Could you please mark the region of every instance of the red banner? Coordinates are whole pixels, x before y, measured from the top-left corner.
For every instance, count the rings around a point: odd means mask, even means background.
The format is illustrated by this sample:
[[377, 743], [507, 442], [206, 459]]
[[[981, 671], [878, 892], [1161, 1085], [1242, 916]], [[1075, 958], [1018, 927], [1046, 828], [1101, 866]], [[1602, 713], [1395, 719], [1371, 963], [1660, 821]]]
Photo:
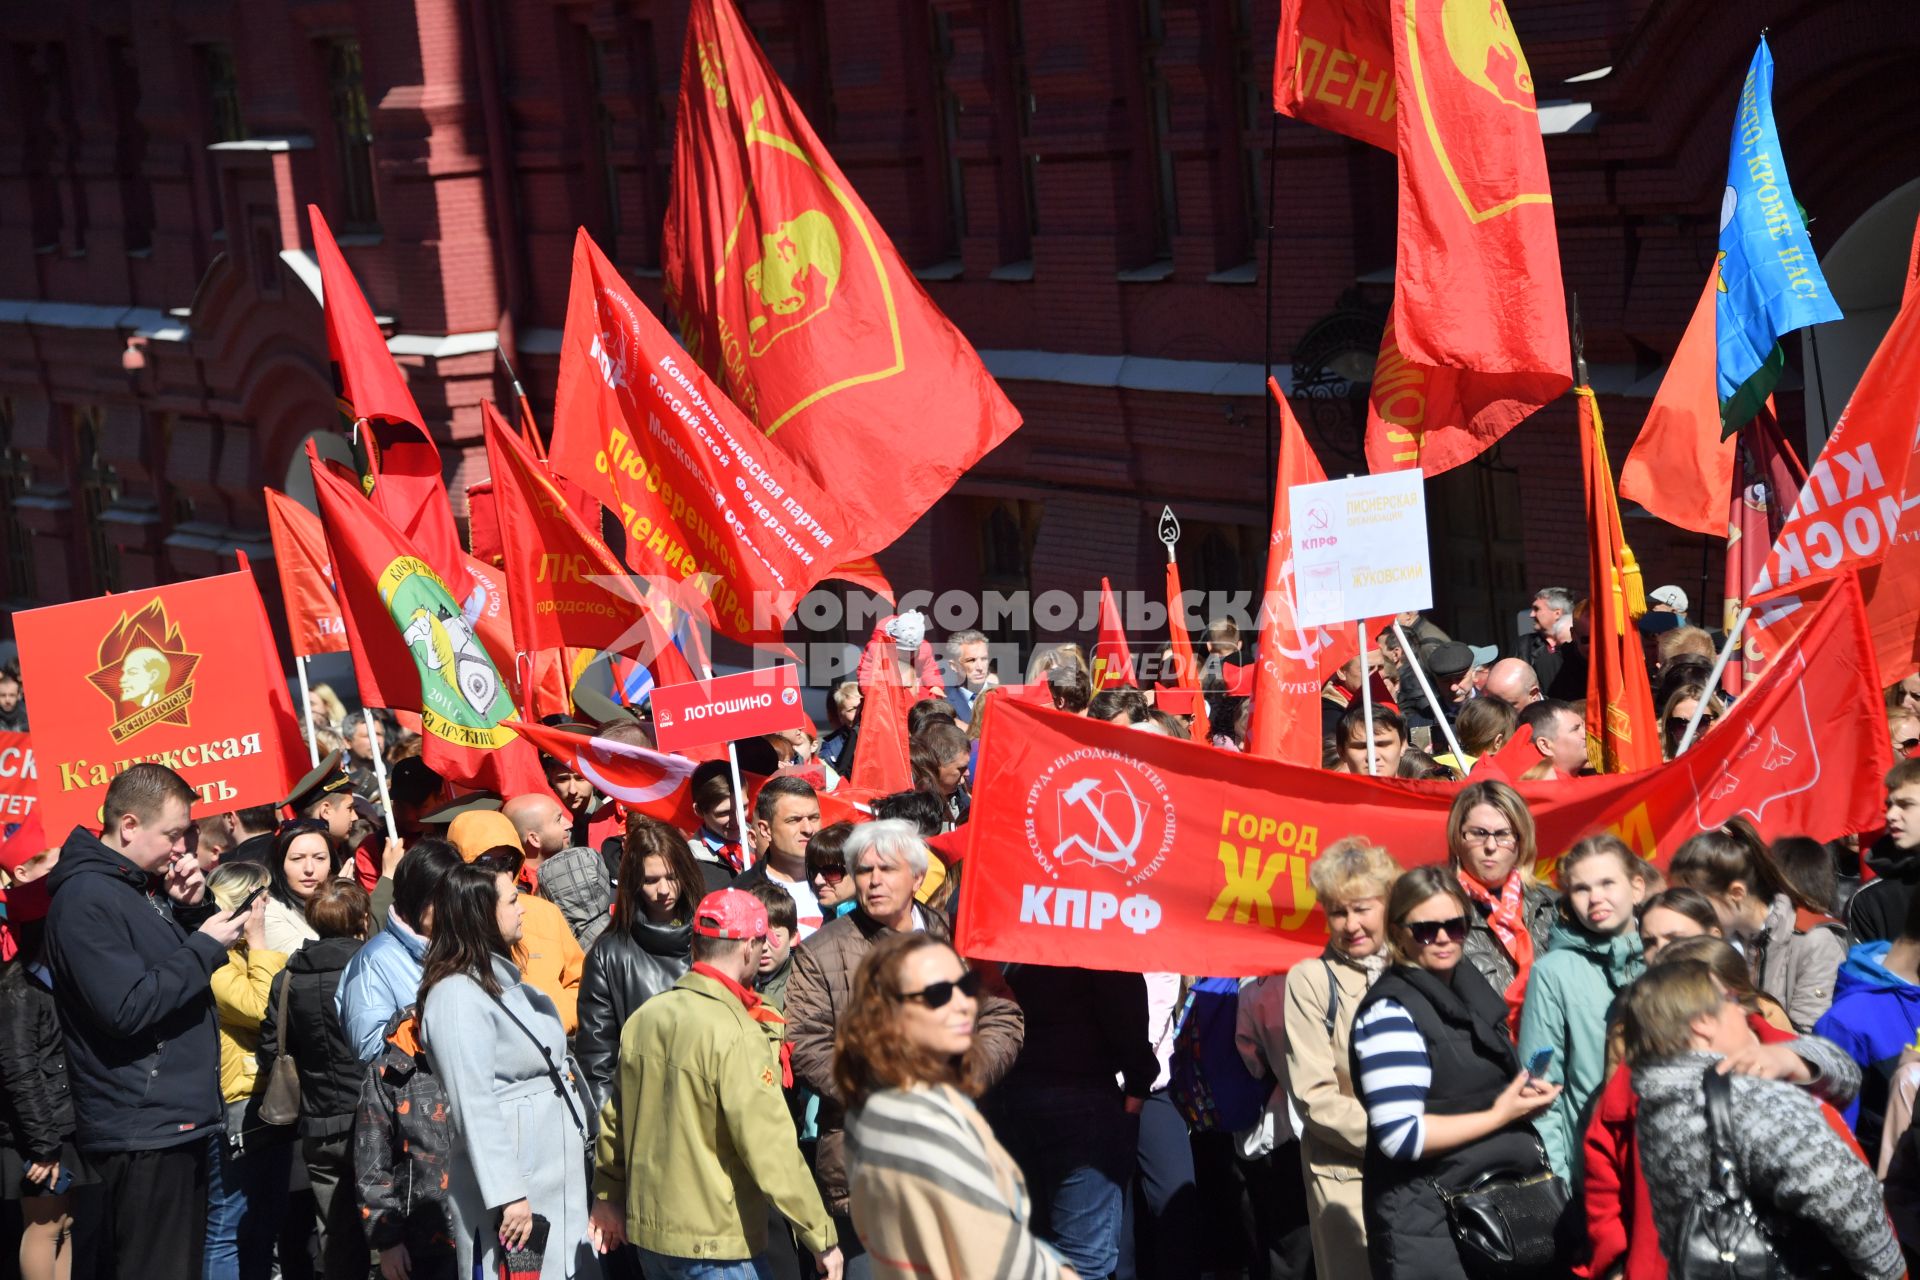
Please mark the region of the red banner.
[[31, 737], [23, 732], [0, 731], [0, 827], [10, 826], [24, 822], [33, 810], [37, 794], [37, 773]]
[[1390, 17], [1398, 83], [1399, 232], [1394, 309], [1374, 378], [1367, 444], [1369, 467], [1377, 471], [1417, 466], [1430, 476], [1470, 460], [1571, 385], [1570, 349], [1551, 197], [1531, 74], [1501, 0], [1444, 9], [1434, 0], [1391, 0]]
[[[1131, 971], [1167, 971], [1223, 975], [1277, 972], [1322, 950], [1326, 931], [1306, 875], [1319, 851], [1350, 835], [1380, 842], [1408, 868], [1444, 856], [1447, 808], [1461, 783], [1398, 781], [1303, 768], [1008, 702], [988, 718], [976, 777], [957, 943], [968, 956]], [[1662, 863], [1686, 837], [1745, 813], [1768, 839], [1803, 833], [1825, 841], [1881, 822], [1881, 777], [1890, 765], [1867, 626], [1858, 592], [1848, 583], [1732, 713], [1678, 760], [1640, 773], [1517, 783], [1535, 818], [1543, 873], [1574, 840], [1610, 830], [1643, 855]]]
[[1388, 9], [1385, 0], [1283, 0], [1276, 49], [1273, 92], [1274, 111], [1354, 138], [1393, 153], [1397, 151], [1397, 115], [1400, 106]]
[[1588, 673], [1586, 727], [1590, 753], [1603, 773], [1632, 772], [1657, 766], [1662, 760], [1660, 733], [1640, 634], [1635, 618], [1646, 609], [1639, 568], [1624, 538], [1597, 400], [1590, 387], [1577, 388], [1581, 455], [1587, 490], [1591, 654]]
[[767, 439], [835, 503], [832, 522], [844, 537], [835, 550], [841, 563], [891, 546], [970, 467], [1011, 433], [1021, 420], [968, 342], [931, 301], [782, 85], [731, 0], [693, 0], [688, 12], [664, 248], [666, 289], [690, 351]]
[[98, 830], [100, 807], [112, 776], [135, 763], [156, 762], [173, 768], [199, 792], [199, 802], [213, 812], [278, 802], [293, 779], [288, 763], [304, 759], [295, 722], [275, 706], [275, 686], [286, 710], [284, 675], [268, 662], [261, 640], [268, 624], [250, 573], [240, 572], [18, 613], [15, 621], [24, 678], [36, 694], [36, 706], [59, 711], [36, 715], [33, 741], [42, 819], [50, 838], [58, 839], [75, 824]]
[[304, 657], [320, 653], [346, 651], [348, 641], [334, 592], [324, 533], [317, 516], [289, 496], [267, 487], [264, 492], [278, 578], [280, 583], [293, 654]]
[[729, 742], [804, 726], [806, 719], [797, 678], [797, 668], [787, 663], [688, 684], [654, 687], [651, 697], [656, 741], [663, 751], [680, 751], [686, 748]]

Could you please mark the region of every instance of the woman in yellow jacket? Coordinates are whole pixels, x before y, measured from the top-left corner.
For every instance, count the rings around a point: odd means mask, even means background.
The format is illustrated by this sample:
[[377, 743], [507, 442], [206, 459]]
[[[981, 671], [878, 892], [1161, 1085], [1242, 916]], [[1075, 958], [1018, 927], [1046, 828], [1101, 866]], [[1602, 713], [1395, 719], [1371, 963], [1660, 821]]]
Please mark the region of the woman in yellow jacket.
[[268, 1280], [272, 1269], [274, 1243], [286, 1205], [290, 1171], [289, 1127], [262, 1125], [254, 1102], [267, 1080], [256, 1055], [262, 1022], [271, 1012], [267, 1006], [273, 978], [286, 964], [286, 955], [265, 947], [266, 896], [268, 871], [258, 863], [227, 863], [209, 877], [208, 889], [219, 909], [231, 912], [253, 895], [242, 940], [229, 953], [228, 963], [211, 974], [211, 986], [218, 1016], [221, 1051], [220, 1085], [227, 1112], [225, 1134], [216, 1138], [210, 1169], [204, 1280]]

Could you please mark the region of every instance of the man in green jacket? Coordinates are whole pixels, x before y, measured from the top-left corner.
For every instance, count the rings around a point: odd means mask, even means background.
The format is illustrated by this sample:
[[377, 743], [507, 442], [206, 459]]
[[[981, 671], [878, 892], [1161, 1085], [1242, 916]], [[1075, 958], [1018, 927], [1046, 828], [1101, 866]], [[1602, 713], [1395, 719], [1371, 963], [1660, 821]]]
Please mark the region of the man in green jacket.
[[750, 1276], [767, 1246], [768, 1204], [788, 1219], [828, 1280], [841, 1280], [842, 1260], [833, 1223], [805, 1164], [782, 1091], [783, 1069], [778, 1050], [780, 1019], [751, 991], [768, 927], [766, 908], [749, 892], [726, 888], [704, 897], [694, 913], [691, 969], [668, 991], [645, 1003], [622, 1032], [616, 1088], [601, 1111], [591, 1217], [595, 1247], [604, 1253], [630, 1240], [638, 1248], [646, 1274], [700, 1280]]

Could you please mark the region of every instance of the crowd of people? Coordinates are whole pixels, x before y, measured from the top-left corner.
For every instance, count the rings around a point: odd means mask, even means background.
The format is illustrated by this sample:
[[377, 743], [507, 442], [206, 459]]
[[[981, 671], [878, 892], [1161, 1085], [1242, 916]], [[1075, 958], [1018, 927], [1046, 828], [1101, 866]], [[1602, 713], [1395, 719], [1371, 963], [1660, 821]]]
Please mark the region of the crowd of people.
[[[453, 795], [398, 719], [314, 688], [309, 710], [324, 760], [276, 806], [196, 815], [194, 790], [164, 765], [137, 764], [112, 779], [97, 831], [43, 832], [31, 821], [8, 839], [0, 1005], [0, 1193], [17, 1206], [21, 1276], [436, 1280], [477, 1275], [722, 1280], [779, 1277], [1473, 1277], [1527, 1275], [1656, 1280], [1715, 1235], [1714, 1205], [1744, 1206], [1777, 1276], [1901, 1277], [1920, 1237], [1920, 759], [1920, 675], [1889, 689], [1886, 831], [1856, 840], [1765, 839], [1742, 819], [1691, 836], [1658, 869], [1611, 835], [1543, 849], [1521, 793], [1474, 766], [1526, 724], [1539, 757], [1528, 777], [1567, 777], [1587, 768], [1578, 602], [1546, 589], [1513, 656], [1456, 641], [1416, 614], [1325, 686], [1326, 768], [1460, 780], [1440, 848], [1386, 850], [1365, 838], [1365, 814], [1311, 866], [1329, 941], [1320, 957], [1257, 979], [967, 961], [952, 946], [965, 869], [940, 852], [969, 817], [980, 727], [1001, 690], [982, 633], [950, 636], [941, 662], [914, 616], [884, 622], [856, 677], [832, 691], [832, 725], [733, 744], [744, 771], [768, 780], [738, 795], [724, 760], [694, 771], [690, 830], [624, 808], [563, 760], [549, 757], [545, 792]], [[887, 662], [916, 698], [907, 722], [914, 786], [839, 821], [867, 689]], [[1200, 719], [1174, 698], [1094, 684], [1081, 650], [1046, 646], [1023, 674], [1063, 711], [1188, 738]], [[1685, 625], [1683, 593], [1655, 591], [1656, 682], [1676, 751], [1697, 708], [1710, 731], [1712, 638]], [[1202, 639], [1204, 717], [1214, 746], [1244, 745], [1239, 635], [1223, 622]], [[644, 714], [583, 695], [584, 733], [650, 746]], [[25, 712], [18, 674], [0, 682], [0, 713]]]

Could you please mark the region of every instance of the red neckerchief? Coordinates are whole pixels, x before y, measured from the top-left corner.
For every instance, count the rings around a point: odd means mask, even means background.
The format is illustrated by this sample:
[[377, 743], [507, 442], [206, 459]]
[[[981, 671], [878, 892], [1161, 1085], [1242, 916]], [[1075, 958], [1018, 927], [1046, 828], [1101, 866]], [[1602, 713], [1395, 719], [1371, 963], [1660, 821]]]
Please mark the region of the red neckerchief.
[[1534, 944], [1526, 919], [1523, 876], [1517, 869], [1510, 873], [1497, 898], [1464, 868], [1457, 868], [1457, 879], [1462, 889], [1472, 900], [1492, 907], [1487, 923], [1515, 965], [1516, 976], [1503, 994], [1509, 1013], [1510, 1031], [1517, 1040], [1520, 1012], [1534, 958]]
[[[754, 1021], [769, 1026], [785, 1027], [786, 1021], [783, 1015], [766, 1004], [758, 993], [748, 990], [728, 975], [703, 962], [695, 962], [690, 970], [720, 983], [739, 1000]], [[779, 1043], [779, 1053], [783, 1088], [792, 1088], [794, 1081], [791, 1063], [791, 1045], [786, 1041], [783, 1029]]]

